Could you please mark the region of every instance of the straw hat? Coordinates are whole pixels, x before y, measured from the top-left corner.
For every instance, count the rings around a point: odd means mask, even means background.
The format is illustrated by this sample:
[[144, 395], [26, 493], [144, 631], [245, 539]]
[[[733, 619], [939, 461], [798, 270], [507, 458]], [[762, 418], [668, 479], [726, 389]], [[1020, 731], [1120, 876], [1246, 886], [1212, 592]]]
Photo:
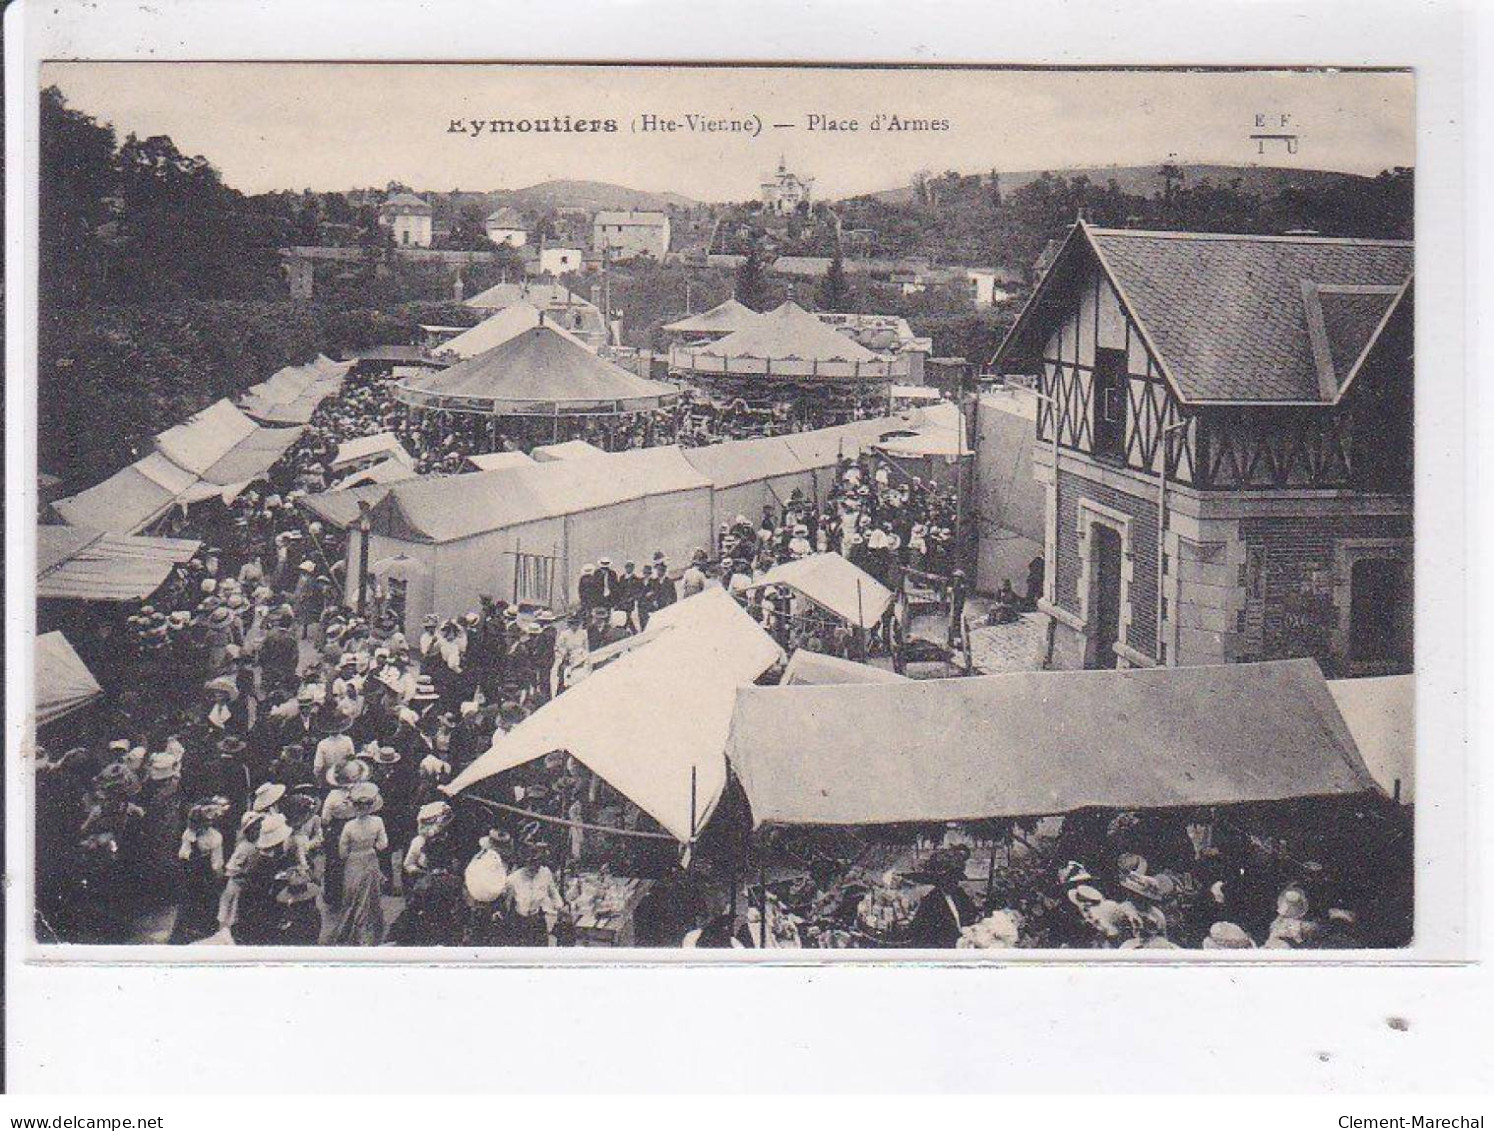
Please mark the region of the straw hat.
[[377, 813], [383, 806], [383, 799], [377, 785], [370, 781], [361, 781], [351, 786], [348, 792], [349, 801], [361, 814], [366, 815]]
[[258, 832], [255, 838], [255, 848], [264, 850], [278, 846], [290, 839], [293, 831], [288, 821], [281, 815], [272, 813], [265, 816], [260, 822]]
[[251, 802], [251, 809], [258, 811], [265, 811], [278, 802], [286, 794], [286, 786], [277, 782], [266, 782], [258, 787], [254, 792]]
[[181, 776], [182, 754], [172, 750], [150, 753], [146, 761], [146, 774], [150, 781], [163, 781]]
[[1255, 944], [1245, 930], [1233, 922], [1219, 921], [1211, 926], [1208, 934], [1202, 942], [1202, 949], [1255, 949]]

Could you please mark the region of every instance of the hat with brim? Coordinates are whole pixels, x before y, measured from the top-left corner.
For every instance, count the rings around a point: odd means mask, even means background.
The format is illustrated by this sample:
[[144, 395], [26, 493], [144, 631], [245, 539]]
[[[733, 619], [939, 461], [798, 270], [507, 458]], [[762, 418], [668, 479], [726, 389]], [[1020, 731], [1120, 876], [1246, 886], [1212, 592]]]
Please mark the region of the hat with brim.
[[1293, 886], [1284, 890], [1278, 898], [1276, 907], [1278, 916], [1290, 919], [1301, 919], [1306, 917], [1309, 907], [1307, 896], [1301, 888]]
[[277, 782], [266, 782], [258, 787], [255, 791], [251, 803], [251, 809], [258, 811], [267, 810], [279, 801], [286, 794], [286, 786]]
[[348, 792], [349, 802], [362, 814], [366, 815], [377, 813], [383, 806], [383, 798], [376, 784], [370, 781], [363, 781], [353, 785]]
[[371, 765], [359, 758], [350, 758], [336, 764], [327, 772], [326, 779], [329, 784], [335, 787], [347, 787], [368, 781], [372, 773]]
[[366, 756], [379, 765], [388, 766], [396, 764], [401, 761], [401, 754], [392, 747], [380, 745], [376, 750], [369, 752]]
[[432, 801], [421, 806], [417, 812], [417, 820], [420, 825], [432, 825], [446, 819], [454, 813], [448, 803], [441, 801]]
[[270, 814], [263, 819], [255, 839], [255, 847], [261, 850], [276, 847], [288, 841], [294, 832], [286, 818], [277, 814]]
[[1208, 934], [1202, 941], [1202, 949], [1254, 949], [1256, 945], [1246, 931], [1237, 924], [1227, 921], [1218, 921], [1211, 926]]
[[410, 700], [418, 702], [431, 702], [439, 700], [440, 696], [429, 677], [421, 676], [418, 680], [416, 688]]

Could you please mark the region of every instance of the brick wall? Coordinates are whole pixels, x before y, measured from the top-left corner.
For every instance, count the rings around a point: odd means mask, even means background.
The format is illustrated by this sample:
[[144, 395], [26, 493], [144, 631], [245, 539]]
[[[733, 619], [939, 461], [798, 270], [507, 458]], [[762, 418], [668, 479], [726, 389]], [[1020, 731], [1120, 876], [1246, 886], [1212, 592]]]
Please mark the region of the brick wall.
[[1061, 607], [1077, 616], [1081, 614], [1079, 583], [1081, 564], [1079, 545], [1078, 514], [1081, 500], [1086, 499], [1131, 516], [1129, 550], [1133, 556], [1133, 571], [1128, 593], [1131, 609], [1131, 623], [1123, 638], [1130, 647], [1149, 654], [1154, 653], [1157, 597], [1156, 498], [1139, 497], [1064, 471], [1060, 475], [1058, 529], [1059, 546], [1056, 585], [1057, 602]]
[[1341, 591], [1348, 579], [1339, 577], [1336, 558], [1339, 544], [1345, 540], [1411, 538], [1411, 516], [1346, 516], [1293, 519], [1243, 520], [1239, 532], [1248, 554], [1260, 554], [1261, 584], [1253, 591], [1247, 590], [1239, 622], [1234, 626], [1241, 634], [1241, 660], [1313, 657], [1331, 674], [1336, 670], [1335, 634], [1339, 626]]

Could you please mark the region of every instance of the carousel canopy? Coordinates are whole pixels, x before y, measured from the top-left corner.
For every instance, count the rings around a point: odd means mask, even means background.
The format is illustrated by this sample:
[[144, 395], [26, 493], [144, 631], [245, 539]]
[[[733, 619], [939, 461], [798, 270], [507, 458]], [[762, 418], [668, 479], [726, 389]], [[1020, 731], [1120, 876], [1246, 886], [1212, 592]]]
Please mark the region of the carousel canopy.
[[524, 331], [499, 345], [439, 372], [412, 378], [395, 386], [395, 397], [403, 403], [417, 407], [498, 415], [545, 416], [594, 413], [625, 413], [651, 410], [673, 401], [679, 393], [673, 386], [644, 379], [593, 353], [576, 338], [547, 323]]
[[[454, 795], [487, 778], [556, 751], [565, 750], [625, 796], [682, 842], [689, 842], [708, 818], [727, 783], [725, 748], [737, 690], [755, 680], [783, 658], [778, 645], [721, 587], [712, 587], [663, 611], [651, 621], [643, 643], [552, 699], [512, 731], [495, 737], [491, 747], [444, 789]], [[689, 710], [660, 710], [660, 689], [669, 689], [689, 702]]]
[[750, 586], [750, 590], [777, 585], [787, 586], [810, 601], [855, 626], [870, 629], [878, 623], [893, 599], [892, 591], [836, 552], [815, 554], [775, 566]]
[[520, 301], [502, 309], [477, 325], [449, 339], [437, 348], [438, 353], [451, 354], [460, 359], [470, 358], [501, 345], [522, 333], [544, 323], [567, 337], [575, 336], [552, 318], [547, 318], [538, 307], [526, 301]]
[[699, 353], [713, 356], [834, 362], [874, 362], [880, 360], [877, 354], [828, 326], [818, 318], [789, 300], [773, 310], [758, 316], [752, 323], [714, 343], [700, 347]]
[[755, 687], [739, 690], [727, 754], [742, 782], [757, 824], [875, 824], [1050, 815], [1092, 806], [1125, 809], [1218, 805], [1361, 793], [1377, 788], [1316, 664], [1309, 659], [1248, 664], [1100, 671], [1038, 672], [869, 686]]
[[97, 601], [119, 601], [142, 600], [156, 591], [169, 577], [175, 565], [188, 561], [202, 544], [196, 540], [132, 536], [68, 526], [42, 526], [38, 528], [37, 551], [37, 598]]
[[38, 725], [45, 725], [82, 707], [103, 693], [101, 687], [63, 634], [55, 631], [38, 637], [36, 643], [36, 697], [35, 720]]
[[687, 335], [729, 334], [755, 324], [762, 316], [732, 297], [710, 310], [662, 326], [665, 332]]
[[501, 310], [520, 302], [543, 308], [566, 306], [592, 306], [588, 301], [578, 296], [559, 283], [516, 283], [502, 282], [486, 289], [466, 300], [464, 305], [476, 309]]

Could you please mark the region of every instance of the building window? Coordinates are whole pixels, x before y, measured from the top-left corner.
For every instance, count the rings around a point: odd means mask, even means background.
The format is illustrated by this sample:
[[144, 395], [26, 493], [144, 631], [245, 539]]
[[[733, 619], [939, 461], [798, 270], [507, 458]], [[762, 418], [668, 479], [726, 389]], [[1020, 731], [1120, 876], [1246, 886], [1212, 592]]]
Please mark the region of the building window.
[[1349, 657], [1352, 663], [1383, 665], [1410, 666], [1413, 649], [1412, 630], [1413, 598], [1409, 563], [1401, 559], [1381, 558], [1363, 558], [1352, 563], [1350, 580]]
[[1094, 453], [1097, 457], [1119, 461], [1124, 461], [1126, 412], [1126, 355], [1123, 350], [1097, 349], [1092, 382], [1093, 404], [1093, 439]]

